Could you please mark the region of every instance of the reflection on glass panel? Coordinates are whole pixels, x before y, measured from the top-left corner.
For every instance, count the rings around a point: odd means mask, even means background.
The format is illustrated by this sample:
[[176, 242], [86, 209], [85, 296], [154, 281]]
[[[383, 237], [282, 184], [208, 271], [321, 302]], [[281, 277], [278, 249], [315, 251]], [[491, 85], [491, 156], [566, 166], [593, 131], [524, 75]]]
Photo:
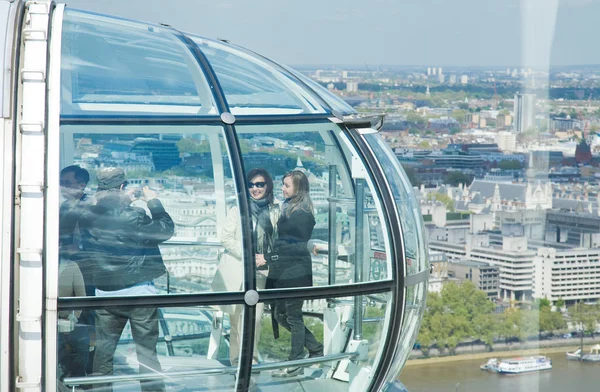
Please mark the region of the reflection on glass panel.
[[424, 245], [424, 232], [420, 210], [417, 200], [413, 193], [412, 187], [403, 169], [394, 154], [381, 138], [378, 134], [365, 135], [365, 139], [369, 144], [380, 163], [393, 194], [400, 218], [406, 255], [405, 254], [407, 268], [406, 275], [411, 275], [426, 270], [428, 266], [427, 251]]
[[[365, 172], [354, 152], [342, 148], [333, 124], [241, 126], [236, 127], [243, 156], [247, 186], [253, 211], [255, 253], [259, 270], [269, 277], [267, 288], [280, 288], [318, 286], [389, 279], [391, 269], [387, 249], [389, 241], [381, 209], [370, 180], [361, 178]], [[347, 165], [355, 159], [354, 169]]]
[[60, 296], [101, 295], [130, 295], [241, 290], [244, 269], [234, 266], [227, 272], [219, 262], [227, 259], [232, 248], [241, 249], [241, 236], [235, 231], [227, 240], [228, 247], [224, 247], [222, 233], [226, 228], [226, 212], [238, 203], [221, 127], [112, 127], [62, 126], [61, 131], [61, 192], [60, 229], [61, 274], [67, 279], [75, 272], [80, 272], [85, 283], [85, 292], [72, 292], [66, 285]]
[[339, 114], [346, 115], [355, 114], [356, 110], [342, 99], [338, 97], [333, 94], [328, 90], [318, 83], [301, 73], [287, 68], [288, 70], [305, 83], [316, 92], [317, 92], [322, 99], [335, 111]]
[[[112, 385], [115, 390], [137, 391], [141, 390], [169, 390], [188, 391], [197, 390], [199, 383], [205, 388], [222, 388], [232, 390], [235, 381], [233, 376], [238, 369], [230, 366], [230, 357], [239, 358], [239, 352], [231, 353], [228, 337], [230, 326], [218, 307], [154, 308], [115, 307], [106, 309], [67, 312], [58, 319], [58, 349], [57, 353], [59, 388], [86, 387], [99, 388]], [[188, 377], [166, 377], [160, 373], [170, 373], [184, 370], [191, 373]], [[86, 311], [92, 314], [91, 323], [77, 318]], [[110, 378], [113, 376], [122, 376], [118, 381]], [[96, 376], [88, 379], [86, 374]]]
[[325, 109], [318, 103], [313, 94], [304, 88], [286, 74], [275, 68], [270, 64], [255, 56], [217, 42], [201, 38], [193, 38], [208, 59], [218, 78], [227, 100], [232, 113], [237, 115], [250, 114], [293, 114], [326, 113]]
[[101, 115], [120, 113], [135, 113], [147, 115], [217, 115], [212, 94], [196, 61], [183, 42], [172, 34], [169, 28], [130, 21], [110, 18], [78, 11], [66, 10], [63, 25], [61, 69], [62, 91], [61, 114], [66, 115], [94, 114]]
[[427, 282], [423, 282], [413, 286], [407, 287], [405, 291], [406, 299], [406, 304], [403, 324], [401, 334], [398, 343], [401, 347], [397, 350], [393, 365], [390, 369], [397, 372], [404, 367], [404, 363], [408, 358], [412, 350], [419, 331], [421, 318], [426, 306], [425, 302], [427, 291]]
[[[112, 383], [115, 390], [139, 391], [141, 382], [146, 387], [163, 387], [167, 390], [189, 391], [233, 388], [240, 353], [231, 342], [234, 327], [224, 315], [222, 306], [183, 308], [146, 308], [116, 307], [91, 311], [92, 322], [81, 320], [81, 311], [64, 312], [60, 317], [58, 328], [58, 379], [61, 387], [105, 386]], [[382, 344], [387, 326], [388, 304], [394, 302], [389, 293], [354, 297], [345, 297], [306, 301], [298, 300], [297, 314], [288, 313], [285, 318], [275, 309], [279, 337], [275, 339], [271, 312], [265, 312], [257, 321], [262, 328], [256, 339], [256, 354], [251, 383], [265, 388], [278, 386], [312, 388], [319, 386], [338, 391], [366, 390], [374, 375], [370, 372], [377, 364], [383, 348]], [[237, 305], [241, 316], [244, 305]]]
[[[278, 329], [279, 337], [274, 339], [273, 323], [270, 314], [265, 314], [262, 320], [263, 326], [259, 346], [259, 350], [264, 361], [256, 369], [273, 369], [269, 371], [263, 371], [255, 380], [260, 387], [277, 386], [296, 387], [311, 390], [318, 387], [336, 391], [357, 390], [366, 390], [373, 377], [371, 370], [376, 363], [383, 347], [381, 343], [385, 333], [387, 305], [391, 302], [390, 294], [386, 293], [366, 296], [324, 299], [300, 302], [302, 313], [297, 316], [288, 315], [287, 319], [282, 320], [276, 308], [274, 313], [279, 324]], [[292, 320], [297, 317], [302, 319], [305, 328], [301, 341], [294, 337], [300, 334]]]

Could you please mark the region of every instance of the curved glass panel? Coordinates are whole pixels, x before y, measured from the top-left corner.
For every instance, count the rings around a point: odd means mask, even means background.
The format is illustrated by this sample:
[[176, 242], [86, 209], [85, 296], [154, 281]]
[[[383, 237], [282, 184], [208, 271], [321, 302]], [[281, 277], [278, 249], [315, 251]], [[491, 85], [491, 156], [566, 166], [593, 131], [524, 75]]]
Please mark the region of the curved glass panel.
[[[272, 197], [273, 201], [269, 203], [270, 222], [263, 221], [263, 227], [255, 222], [256, 260], [261, 259], [258, 274], [270, 276], [271, 286], [258, 289], [322, 286], [385, 280], [391, 279], [391, 265], [389, 232], [386, 227], [382, 207], [374, 187], [357, 153], [347, 144], [339, 126], [328, 122], [321, 124], [266, 124], [258, 126], [237, 126], [236, 130], [241, 148], [251, 203], [258, 205]], [[304, 180], [309, 192], [288, 189], [285, 180], [290, 172], [295, 173], [288, 179], [299, 188]], [[258, 183], [263, 187], [259, 188], [254, 183]]]
[[392, 191], [398, 211], [401, 222], [405, 249], [406, 271], [406, 276], [412, 275], [425, 270], [429, 269], [428, 254], [425, 242], [423, 223], [418, 202], [413, 192], [412, 187], [401, 165], [389, 147], [378, 134], [368, 134], [363, 136], [371, 148], [380, 165]]
[[239, 216], [226, 215], [237, 203], [237, 193], [231, 175], [232, 171], [221, 126], [118, 126], [62, 125], [61, 130], [61, 163], [60, 247], [61, 275], [68, 283], [73, 271], [81, 271], [86, 288], [85, 293], [74, 292], [67, 287], [58, 294], [62, 297], [104, 295], [119, 296], [153, 294], [241, 291], [243, 284], [243, 264], [231, 256], [232, 249], [242, 249], [240, 228], [229, 224], [230, 220], [240, 220]]
[[61, 77], [62, 90], [61, 115], [87, 115], [100, 116], [120, 114], [155, 115], [217, 115], [211, 91], [198, 64], [184, 43], [174, 35], [170, 28], [119, 19], [67, 9], [64, 15], [62, 42]]
[[[98, 390], [112, 386], [114, 391], [165, 390], [194, 390], [199, 385], [227, 390], [234, 390], [237, 368], [230, 366], [230, 358], [239, 358], [239, 347], [234, 353], [228, 339], [230, 325], [216, 306], [212, 307], [161, 308], [155, 307], [135, 308], [123, 306], [102, 309], [65, 312], [59, 319], [57, 327], [57, 360], [58, 390], [67, 390], [83, 388]], [[190, 373], [189, 377], [163, 376], [178, 371], [186, 371]], [[87, 312], [95, 315], [94, 322], [84, 316]], [[212, 375], [207, 377], [206, 369], [212, 369]], [[86, 380], [86, 375], [94, 374], [95, 378]], [[240, 304], [241, 314], [244, 308]], [[114, 376], [121, 379], [115, 381]]]
[[326, 109], [320, 105], [313, 95], [302, 86], [271, 65], [254, 56], [221, 43], [197, 37], [192, 38], [198, 45], [209, 61], [217, 76], [232, 113], [238, 115], [300, 114], [327, 113]]
[[[335, 360], [303, 366], [288, 366], [283, 372], [296, 372], [292, 378], [282, 375], [282, 371], [278, 369], [271, 372], [263, 372], [255, 379], [258, 386], [265, 389], [274, 386], [281, 388], [292, 388], [300, 390], [366, 391], [375, 375], [373, 371], [384, 349], [383, 341], [385, 337], [389, 320], [389, 310], [394, 300], [389, 292], [365, 296], [352, 296], [299, 302], [303, 313], [299, 315], [311, 335], [308, 339], [307, 349], [313, 342], [320, 351], [309, 352], [309, 359], [319, 360], [321, 353], [326, 357], [331, 355]], [[260, 369], [261, 365], [270, 365], [293, 360], [294, 350], [294, 329], [282, 324], [278, 326], [280, 335], [278, 339], [273, 339], [273, 324], [270, 313], [262, 318], [262, 333], [259, 345], [259, 350], [264, 362], [255, 368]], [[276, 303], [275, 318], [281, 320]]]
[[286, 67], [286, 69], [292, 73], [301, 80], [305, 83], [317, 93], [331, 108], [331, 109], [339, 114], [346, 115], [355, 114], [357, 113], [355, 109], [340, 98], [336, 96], [329, 91], [318, 83], [307, 77], [299, 72]]
[[[209, 306], [135, 308], [123, 306], [94, 310], [78, 310], [66, 312], [59, 317], [57, 339], [57, 369], [59, 390], [91, 387], [95, 390], [108, 387], [121, 391], [151, 390], [185, 391], [210, 390], [230, 391], [234, 389], [239, 366], [240, 350], [232, 343], [234, 325], [217, 305]], [[265, 390], [279, 390], [283, 388], [297, 390], [366, 391], [375, 375], [372, 371], [385, 348], [382, 343], [387, 332], [390, 307], [394, 300], [390, 292], [362, 296], [352, 296], [306, 301], [299, 299], [297, 316], [305, 327], [307, 346], [314, 348], [307, 359], [302, 346], [296, 353], [297, 358], [293, 358], [293, 339], [285, 324], [277, 324], [280, 335], [274, 340], [273, 320], [269, 311], [257, 321], [258, 334], [251, 382]], [[91, 324], [80, 315], [95, 311], [95, 324]], [[235, 305], [242, 316], [244, 311], [243, 305]], [[95, 331], [95, 341], [90, 341], [90, 331]], [[89, 346], [95, 347], [93, 357], [89, 353]], [[302, 365], [291, 365], [298, 360], [305, 361]]]
[[427, 286], [427, 282], [423, 282], [406, 288], [405, 293], [406, 298], [404, 316], [404, 320], [401, 332], [396, 346], [396, 354], [388, 371], [390, 375], [395, 375], [399, 373], [408, 359], [411, 353], [417, 337], [421, 323], [423, 314], [426, 308]]

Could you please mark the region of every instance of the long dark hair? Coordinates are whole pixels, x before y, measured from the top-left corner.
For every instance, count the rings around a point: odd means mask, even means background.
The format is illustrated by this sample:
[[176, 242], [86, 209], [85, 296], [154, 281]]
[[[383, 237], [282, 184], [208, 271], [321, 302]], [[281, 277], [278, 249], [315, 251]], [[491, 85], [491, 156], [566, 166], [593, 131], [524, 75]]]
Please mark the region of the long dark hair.
[[295, 195], [287, 201], [288, 206], [285, 210], [286, 217], [296, 210], [300, 209], [313, 214], [313, 205], [309, 193], [309, 182], [307, 176], [301, 170], [294, 170], [285, 174], [282, 179], [282, 183], [287, 177], [291, 177], [295, 191]]
[[258, 176], [262, 176], [265, 180], [266, 185], [267, 189], [265, 194], [265, 198], [267, 198], [269, 204], [272, 205], [274, 200], [273, 190], [274, 186], [272, 178], [266, 169], [260, 168], [256, 168], [251, 170], [247, 173], [246, 179], [247, 185], [251, 182], [254, 177]]

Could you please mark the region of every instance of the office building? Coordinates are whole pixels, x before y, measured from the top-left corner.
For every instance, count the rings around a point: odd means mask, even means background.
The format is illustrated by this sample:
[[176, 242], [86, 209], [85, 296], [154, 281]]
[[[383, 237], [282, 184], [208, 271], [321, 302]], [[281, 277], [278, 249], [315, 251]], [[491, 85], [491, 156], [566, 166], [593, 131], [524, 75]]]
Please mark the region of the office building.
[[510, 152], [515, 151], [516, 147], [516, 134], [511, 132], [498, 132], [495, 136], [495, 141], [498, 146], [498, 148], [504, 152]]
[[358, 82], [350, 81], [346, 83], [346, 91], [351, 92], [357, 92], [358, 90]]
[[516, 93], [514, 99], [514, 131], [517, 133], [521, 133], [535, 127], [535, 106], [536, 98], [535, 94], [526, 94]]
[[487, 293], [488, 298], [493, 299], [498, 298], [499, 290], [499, 267], [485, 262], [482, 262], [469, 259], [466, 259], [458, 262], [448, 263], [448, 275], [451, 279], [453, 277], [461, 281], [465, 281], [467, 280], [473, 282], [476, 288]]
[[593, 244], [595, 248], [581, 248], [562, 250], [551, 248], [539, 248], [534, 262], [533, 298], [546, 298], [553, 303], [561, 299], [570, 305], [579, 301], [594, 302], [600, 300], [600, 252], [597, 241]]

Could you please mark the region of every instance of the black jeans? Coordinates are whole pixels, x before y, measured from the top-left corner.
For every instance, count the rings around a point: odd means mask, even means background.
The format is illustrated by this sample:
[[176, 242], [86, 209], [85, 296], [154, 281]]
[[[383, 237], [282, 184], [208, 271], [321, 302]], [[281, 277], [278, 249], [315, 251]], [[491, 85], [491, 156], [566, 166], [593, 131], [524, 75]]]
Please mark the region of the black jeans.
[[[122, 332], [128, 320], [130, 322], [131, 332], [136, 348], [137, 357], [139, 364], [139, 373], [161, 373], [161, 367], [157, 357], [156, 347], [159, 334], [158, 312], [156, 308], [114, 308], [97, 310], [95, 322], [96, 328], [96, 346], [93, 367], [94, 375], [113, 375], [113, 361], [116, 348]], [[141, 390], [145, 392], [154, 391], [165, 392], [164, 380], [153, 380], [151, 381], [141, 381]], [[99, 385], [98, 389], [104, 390], [111, 385]]]
[[291, 351], [289, 356], [289, 360], [304, 359], [304, 348], [305, 346], [311, 355], [323, 355], [323, 346], [305, 326], [302, 313], [303, 300], [282, 300], [275, 302], [275, 317], [277, 322], [291, 333]]

